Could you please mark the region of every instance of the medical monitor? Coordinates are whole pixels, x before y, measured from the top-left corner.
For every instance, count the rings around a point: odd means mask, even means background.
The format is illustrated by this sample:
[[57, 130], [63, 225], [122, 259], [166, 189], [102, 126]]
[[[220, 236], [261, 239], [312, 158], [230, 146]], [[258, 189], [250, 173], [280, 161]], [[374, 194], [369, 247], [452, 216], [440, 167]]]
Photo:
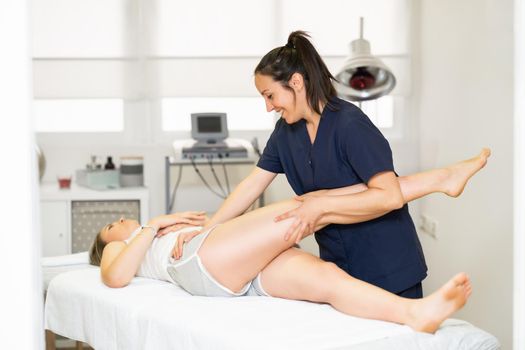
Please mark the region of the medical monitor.
[[212, 144], [216, 144], [222, 141], [228, 137], [228, 133], [226, 113], [191, 113], [192, 125], [192, 137], [200, 143]]

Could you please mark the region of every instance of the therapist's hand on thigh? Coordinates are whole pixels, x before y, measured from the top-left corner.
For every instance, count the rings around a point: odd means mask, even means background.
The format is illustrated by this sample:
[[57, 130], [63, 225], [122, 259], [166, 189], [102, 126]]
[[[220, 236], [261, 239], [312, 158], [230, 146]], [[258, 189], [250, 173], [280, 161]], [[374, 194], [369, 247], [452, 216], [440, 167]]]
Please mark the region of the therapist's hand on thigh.
[[298, 243], [305, 237], [314, 233], [320, 221], [324, 215], [322, 200], [323, 196], [311, 194], [301, 196], [294, 198], [302, 204], [295, 209], [289, 211], [276, 217], [275, 220], [277, 222], [294, 216], [295, 220], [285, 234], [284, 239], [287, 240], [292, 240], [296, 243]]

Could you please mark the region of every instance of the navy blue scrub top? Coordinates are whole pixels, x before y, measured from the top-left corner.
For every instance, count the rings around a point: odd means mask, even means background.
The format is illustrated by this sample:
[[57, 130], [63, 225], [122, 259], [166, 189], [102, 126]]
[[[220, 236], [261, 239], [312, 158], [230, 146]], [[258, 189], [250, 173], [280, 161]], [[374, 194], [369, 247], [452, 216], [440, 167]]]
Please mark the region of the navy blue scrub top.
[[[284, 173], [295, 193], [299, 195], [321, 189], [330, 189], [344, 187], [360, 183], [367, 184], [371, 177], [381, 172], [394, 170], [391, 150], [387, 140], [364, 113], [354, 105], [338, 98], [333, 98], [330, 103], [336, 108], [325, 107], [322, 114], [314, 143], [311, 143], [304, 119], [291, 125], [280, 119], [276, 124], [257, 166], [273, 173]], [[315, 233], [315, 237], [320, 249], [320, 256], [323, 260], [333, 262], [352, 276], [368, 282], [395, 293], [400, 292], [422, 281], [426, 276], [427, 269], [422, 249], [407, 205], [373, 220], [356, 224], [332, 224]]]

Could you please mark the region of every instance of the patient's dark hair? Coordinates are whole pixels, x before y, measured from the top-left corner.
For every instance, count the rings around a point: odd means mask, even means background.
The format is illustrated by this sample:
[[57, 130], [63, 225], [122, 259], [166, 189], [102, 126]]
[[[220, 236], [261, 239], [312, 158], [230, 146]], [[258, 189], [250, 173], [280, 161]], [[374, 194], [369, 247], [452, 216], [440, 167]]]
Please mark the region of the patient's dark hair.
[[254, 74], [259, 74], [269, 76], [275, 81], [280, 83], [286, 89], [292, 90], [288, 83], [294, 73], [300, 73], [303, 77], [306, 89], [307, 100], [310, 108], [317, 113], [321, 114], [319, 103], [325, 104], [332, 110], [337, 108], [331, 100], [331, 98], [337, 95], [336, 91], [332, 83], [335, 79], [308, 38], [310, 37], [305, 31], [295, 31], [290, 34], [286, 45], [274, 49], [267, 53], [261, 60], [255, 69]]
[[107, 244], [108, 243], [101, 239], [101, 231], [99, 231], [95, 237], [95, 238], [89, 250], [89, 260], [90, 264], [97, 266], [100, 266], [101, 261], [102, 257], [102, 253], [104, 249]]

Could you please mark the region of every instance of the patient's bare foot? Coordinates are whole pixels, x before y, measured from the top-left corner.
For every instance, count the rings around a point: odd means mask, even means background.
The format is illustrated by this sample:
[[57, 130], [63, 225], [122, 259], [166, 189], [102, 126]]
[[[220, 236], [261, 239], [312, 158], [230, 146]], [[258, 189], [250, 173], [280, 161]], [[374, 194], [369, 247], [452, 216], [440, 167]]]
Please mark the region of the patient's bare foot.
[[441, 288], [429, 296], [422, 299], [414, 300], [412, 305], [409, 308], [409, 321], [405, 323], [417, 331], [433, 333], [437, 330], [442, 322], [465, 304], [472, 291], [469, 278], [465, 273], [459, 273], [442, 286]]
[[447, 175], [441, 184], [441, 191], [452, 197], [457, 197], [462, 193], [466, 184], [471, 177], [486, 165], [487, 160], [491, 153], [490, 149], [484, 147], [478, 156], [455, 164], [444, 169]]

